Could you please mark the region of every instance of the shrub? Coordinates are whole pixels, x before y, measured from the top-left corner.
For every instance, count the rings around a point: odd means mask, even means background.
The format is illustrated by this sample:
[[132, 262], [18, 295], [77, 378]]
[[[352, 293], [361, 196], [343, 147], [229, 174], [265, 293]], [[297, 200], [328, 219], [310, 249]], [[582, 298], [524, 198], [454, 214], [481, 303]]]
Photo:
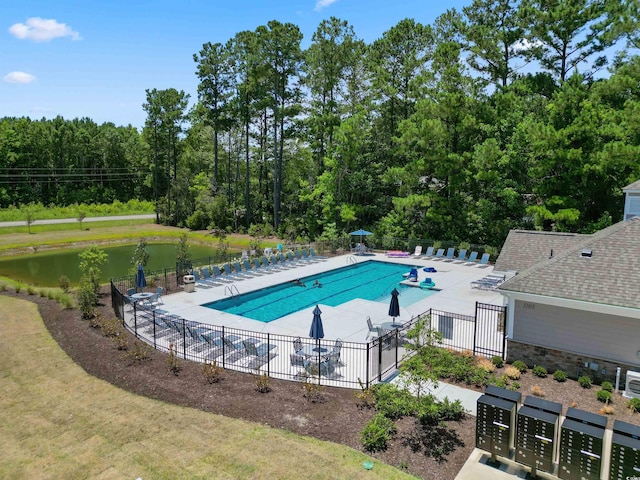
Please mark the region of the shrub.
[[323, 401], [324, 397], [322, 387], [311, 377], [306, 377], [306, 378], [302, 385], [303, 391], [303, 395], [305, 398], [313, 403], [318, 403]]
[[509, 388], [509, 390], [515, 391], [519, 390], [521, 386], [519, 382], [514, 382]]
[[627, 408], [629, 408], [633, 413], [638, 412], [640, 412], [640, 398], [633, 398], [627, 401]]
[[70, 279], [65, 275], [61, 275], [59, 278], [58, 283], [59, 281], [59, 286], [62, 290], [65, 293], [69, 293], [70, 285]]
[[567, 373], [561, 370], [556, 370], [553, 375], [553, 377], [556, 381], [561, 382], [565, 382], [567, 379]]
[[128, 350], [127, 355], [130, 358], [137, 361], [141, 361], [149, 359], [150, 355], [151, 347], [146, 343], [141, 341], [135, 340], [133, 346]]
[[486, 358], [479, 358], [477, 362], [477, 366], [485, 372], [487, 373], [491, 373], [495, 371], [496, 370], [496, 366], [493, 362]]
[[500, 388], [507, 388], [508, 384], [508, 377], [505, 375], [504, 375], [494, 381], [495, 385], [496, 386]]
[[596, 398], [601, 402], [605, 403], [609, 403], [610, 402], [612, 397], [612, 393], [606, 390], [599, 390], [596, 394]]
[[516, 380], [520, 378], [521, 374], [521, 370], [516, 367], [512, 365], [505, 368], [505, 374], [509, 379]]
[[580, 376], [578, 379], [578, 381], [579, 385], [583, 388], [591, 388], [592, 382], [591, 378], [587, 376]]
[[545, 396], [545, 392], [544, 391], [540, 386], [536, 385], [535, 385], [531, 387], [531, 394], [538, 397], [543, 397]]
[[512, 366], [518, 369], [521, 373], [525, 373], [528, 369], [526, 363], [520, 360], [517, 360], [512, 363]]
[[610, 415], [615, 413], [614, 407], [610, 405], [604, 405], [599, 411], [600, 414], [605, 415]]
[[210, 363], [206, 362], [204, 363], [201, 370], [203, 375], [208, 383], [213, 384], [211, 383], [216, 383], [220, 381], [223, 368], [219, 366], [215, 360]]
[[543, 366], [538, 365], [533, 368], [532, 373], [536, 376], [542, 378], [546, 378], [547, 374], [547, 369]]
[[504, 361], [502, 357], [500, 356], [494, 356], [491, 358], [491, 362], [497, 367], [495, 368], [502, 368], [504, 365]]
[[601, 385], [601, 389], [609, 392], [613, 392], [613, 388], [614, 388], [612, 383], [607, 381], [603, 381]]
[[371, 385], [368, 387], [362, 382], [360, 378], [358, 380], [360, 387], [360, 391], [356, 391], [355, 394], [356, 399], [359, 400], [359, 404], [364, 407], [369, 408], [373, 407], [375, 404], [375, 397], [373, 391], [373, 386]]
[[16, 293], [20, 293], [21, 289], [22, 288], [20, 284], [16, 284], [15, 287], [15, 291]]
[[7, 290], [7, 285], [3, 283], [1, 284], [0, 285], [0, 292], [3, 292]]
[[40, 289], [38, 292], [40, 297], [42, 298], [46, 298], [47, 296], [47, 291], [44, 289]]
[[416, 411], [416, 399], [408, 390], [399, 388], [396, 384], [386, 384], [378, 384], [374, 387], [373, 392], [375, 399], [375, 407], [378, 412], [391, 419], [396, 419], [404, 416], [411, 415]]
[[35, 287], [29, 286], [27, 288], [27, 294], [30, 295], [34, 295], [36, 292], [34, 288]]
[[170, 343], [169, 348], [167, 362], [168, 367], [170, 372], [177, 376], [181, 369], [181, 367], [177, 355], [177, 350], [175, 344]]
[[361, 433], [361, 439], [365, 450], [374, 452], [385, 450], [388, 442], [396, 431], [396, 428], [392, 420], [380, 413], [373, 417], [365, 427]]
[[256, 390], [261, 393], [267, 393], [271, 391], [270, 381], [270, 377], [265, 373], [261, 375], [258, 369], [255, 376]]

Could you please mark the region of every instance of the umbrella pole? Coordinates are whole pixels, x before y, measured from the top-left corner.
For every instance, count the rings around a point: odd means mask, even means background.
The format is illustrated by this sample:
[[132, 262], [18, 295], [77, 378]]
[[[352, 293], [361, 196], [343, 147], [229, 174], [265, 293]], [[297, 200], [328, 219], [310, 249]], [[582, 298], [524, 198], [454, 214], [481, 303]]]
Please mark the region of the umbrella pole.
[[320, 387], [321, 369], [321, 359], [320, 344], [320, 340], [318, 337], [317, 342], [318, 364], [317, 363], [318, 378], [318, 384]]

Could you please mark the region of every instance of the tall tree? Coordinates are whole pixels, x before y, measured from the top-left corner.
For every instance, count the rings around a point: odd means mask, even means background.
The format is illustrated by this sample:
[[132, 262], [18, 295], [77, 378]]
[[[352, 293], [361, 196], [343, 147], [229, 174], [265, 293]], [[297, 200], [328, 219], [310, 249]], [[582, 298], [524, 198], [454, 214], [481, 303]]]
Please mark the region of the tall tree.
[[214, 151], [213, 193], [217, 194], [219, 183], [219, 155], [218, 146], [220, 133], [227, 130], [231, 122], [230, 99], [233, 93], [234, 81], [234, 71], [229, 48], [219, 43], [212, 44], [208, 42], [204, 44], [199, 54], [194, 54], [193, 59], [198, 64], [196, 73], [200, 81], [198, 88], [198, 94], [199, 102], [204, 106], [206, 113], [206, 120], [213, 130]]
[[620, 35], [619, 18], [616, 14], [621, 8], [623, 0], [523, 0], [523, 17], [527, 22], [528, 35], [532, 48], [527, 52], [539, 62], [543, 69], [551, 73], [561, 85], [572, 71], [576, 72], [580, 64], [590, 62], [586, 71], [591, 74], [603, 67], [607, 61], [604, 51], [615, 43]]
[[474, 0], [471, 6], [462, 8], [467, 22], [461, 27], [471, 53], [468, 60], [472, 68], [487, 76], [489, 81], [505, 88], [521, 66], [514, 63], [519, 59], [523, 59], [523, 50], [524, 30], [518, 8], [520, 0]]

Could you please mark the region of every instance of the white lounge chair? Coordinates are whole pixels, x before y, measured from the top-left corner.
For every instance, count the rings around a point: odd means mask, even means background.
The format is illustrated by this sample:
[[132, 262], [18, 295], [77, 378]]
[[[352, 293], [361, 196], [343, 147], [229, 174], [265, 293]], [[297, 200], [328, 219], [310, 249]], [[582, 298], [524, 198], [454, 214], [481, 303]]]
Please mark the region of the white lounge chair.
[[414, 253], [410, 255], [413, 257], [420, 257], [422, 253], [422, 247], [421, 245], [417, 245], [415, 248]]

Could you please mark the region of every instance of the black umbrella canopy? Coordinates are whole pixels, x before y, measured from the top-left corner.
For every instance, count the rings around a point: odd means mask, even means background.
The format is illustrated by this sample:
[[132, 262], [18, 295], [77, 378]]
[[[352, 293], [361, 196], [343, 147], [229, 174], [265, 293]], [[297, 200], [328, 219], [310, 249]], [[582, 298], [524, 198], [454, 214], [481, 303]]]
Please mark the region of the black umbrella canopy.
[[313, 318], [310, 331], [309, 333], [309, 337], [318, 340], [324, 337], [324, 333], [322, 321], [321, 316], [321, 311], [317, 305], [313, 312]]
[[398, 290], [395, 287], [391, 293], [391, 298], [388, 315], [393, 317], [393, 323], [395, 323], [395, 319], [400, 315], [400, 309], [399, 302], [398, 298], [399, 294]]

